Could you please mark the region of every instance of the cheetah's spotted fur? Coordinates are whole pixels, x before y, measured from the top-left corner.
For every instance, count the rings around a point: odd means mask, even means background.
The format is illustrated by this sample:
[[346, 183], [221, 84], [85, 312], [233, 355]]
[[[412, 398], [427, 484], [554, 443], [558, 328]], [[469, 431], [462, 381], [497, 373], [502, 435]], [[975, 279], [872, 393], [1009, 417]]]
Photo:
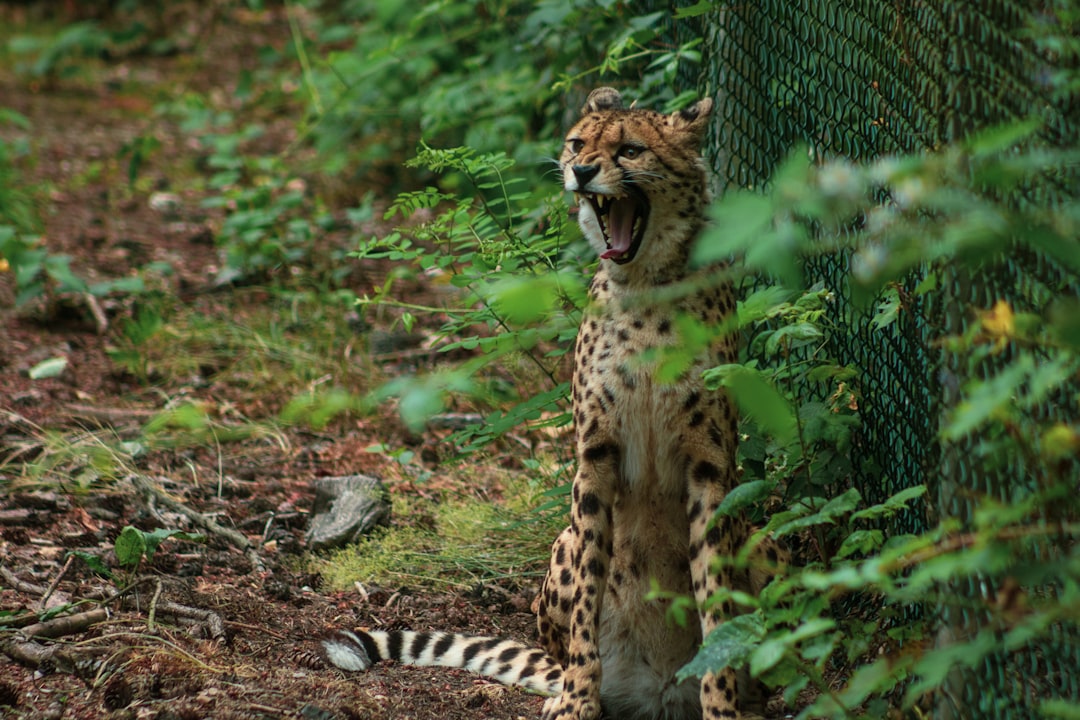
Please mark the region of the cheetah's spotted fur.
[[677, 681], [675, 673], [693, 657], [703, 637], [733, 611], [727, 601], [700, 615], [699, 622], [682, 627], [666, 619], [667, 600], [645, 600], [653, 584], [667, 592], [692, 595], [700, 606], [719, 588], [748, 583], [714, 558], [734, 555], [750, 530], [740, 518], [714, 518], [714, 511], [735, 482], [736, 415], [725, 394], [705, 390], [700, 372], [735, 357], [734, 337], [722, 333], [673, 383], [656, 380], [650, 353], [679, 344], [678, 321], [683, 314], [714, 327], [735, 312], [732, 289], [714, 284], [672, 300], [659, 300], [656, 291], [690, 278], [687, 258], [703, 226], [707, 199], [706, 176], [699, 149], [713, 103], [709, 98], [673, 115], [623, 107], [618, 91], [602, 87], [589, 95], [580, 120], [568, 133], [560, 162], [565, 188], [577, 196], [581, 228], [602, 259], [590, 288], [592, 303], [578, 334], [573, 382], [578, 468], [572, 490], [571, 524], [553, 544], [550, 567], [536, 602], [541, 650], [510, 641], [440, 633], [378, 632], [341, 633], [324, 643], [332, 662], [348, 669], [363, 669], [380, 658], [463, 667], [549, 695], [543, 709], [543, 720], [593, 720], [602, 714], [613, 720], [741, 718], [736, 675], [731, 669], [708, 675], [699, 683]]

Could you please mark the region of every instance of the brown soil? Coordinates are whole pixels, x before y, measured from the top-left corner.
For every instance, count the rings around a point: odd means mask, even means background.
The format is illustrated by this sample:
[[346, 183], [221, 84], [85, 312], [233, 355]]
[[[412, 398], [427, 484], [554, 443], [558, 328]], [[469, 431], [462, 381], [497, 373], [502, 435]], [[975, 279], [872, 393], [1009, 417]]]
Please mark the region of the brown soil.
[[[123, 472], [95, 473], [85, 454], [69, 457], [39, 476], [27, 475], [25, 463], [43, 463], [56, 456], [50, 443], [75, 441], [101, 433], [134, 440], [146, 421], [177, 397], [207, 404], [219, 419], [272, 417], [289, 397], [259, 390], [265, 379], [254, 375], [248, 385], [219, 379], [217, 367], [194, 364], [189, 377], [128, 373], [107, 355], [138, 302], [122, 295], [102, 298], [98, 315], [84, 297], [54, 293], [15, 309], [11, 273], [0, 273], [0, 611], [0, 640], [10, 652], [0, 655], [0, 712], [12, 718], [460, 718], [537, 717], [542, 699], [455, 671], [384, 666], [352, 677], [324, 666], [316, 639], [337, 625], [456, 629], [533, 638], [528, 585], [463, 597], [408, 588], [367, 588], [369, 595], [320, 591], [319, 577], [304, 570], [304, 535], [316, 477], [362, 472], [386, 476], [395, 493], [417, 492], [385, 456], [364, 451], [374, 443], [419, 445], [437, 457], [438, 436], [409, 437], [391, 411], [336, 421], [322, 431], [286, 427], [267, 437], [173, 448], [157, 447], [138, 457], [133, 468], [187, 507], [241, 532], [254, 548], [254, 558], [213, 532], [205, 545], [169, 539], [140, 573], [142, 580], [122, 598], [105, 601], [126, 576], [113, 557], [113, 543], [124, 526], [193, 528], [184, 516], [146, 501]], [[70, 254], [79, 273], [93, 281], [124, 276], [154, 260], [169, 262], [175, 274], [158, 279], [175, 312], [237, 318], [276, 301], [266, 290], [214, 287], [220, 261], [213, 239], [221, 218], [200, 208], [202, 153], [176, 125], [162, 120], [154, 105], [189, 92], [230, 97], [244, 70], [257, 72], [259, 47], [285, 48], [290, 31], [283, 7], [251, 13], [244, 3], [146, 4], [182, 9], [158, 22], [177, 40], [177, 52], [161, 57], [137, 51], [94, 64], [73, 79], [0, 75], [0, 103], [29, 119], [33, 161], [22, 169], [48, 203], [40, 208], [48, 250]], [[60, 636], [29, 647], [58, 650], [43, 664], [12, 659], [17, 627], [36, 620], [40, 610], [84, 601], [79, 612], [105, 607], [105, 621], [59, 629]], [[139, 174], [153, 180], [136, 191], [127, 186], [127, 143], [149, 133], [161, 142]], [[263, 147], [286, 149], [295, 138], [299, 115], [264, 117]], [[57, 377], [31, 380], [27, 372], [43, 359], [67, 357], [67, 369]], [[0, 23], [16, 29], [32, 21], [35, 8], [21, 5], [0, 11]], [[69, 551], [100, 557], [121, 581], [109, 583]], [[154, 192], [174, 194], [181, 209], [169, 218], [149, 202]], [[360, 267], [350, 282], [368, 288], [379, 267]], [[500, 492], [494, 485], [468, 489], [479, 497]], [[1, 127], [3, 139], [27, 134], [15, 128]]]

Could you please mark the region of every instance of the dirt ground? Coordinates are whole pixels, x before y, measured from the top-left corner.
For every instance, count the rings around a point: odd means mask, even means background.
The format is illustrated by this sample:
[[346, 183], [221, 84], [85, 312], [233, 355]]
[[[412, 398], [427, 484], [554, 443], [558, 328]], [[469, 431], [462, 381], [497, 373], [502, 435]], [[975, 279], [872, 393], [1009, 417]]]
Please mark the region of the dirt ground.
[[[250, 418], [278, 410], [282, 400], [217, 382], [213, 367], [197, 368], [185, 383], [148, 383], [123, 371], [106, 355], [121, 319], [133, 313], [131, 299], [106, 297], [94, 309], [83, 297], [55, 295], [15, 309], [10, 274], [0, 278], [0, 637], [0, 715], [13, 718], [310, 718], [459, 719], [537, 717], [542, 699], [487, 682], [465, 672], [383, 666], [352, 677], [324, 666], [316, 640], [337, 625], [452, 629], [534, 638], [528, 583], [464, 597], [404, 587], [367, 587], [367, 592], [327, 593], [301, 561], [314, 478], [360, 472], [393, 476], [388, 459], [363, 449], [403, 433], [392, 412], [330, 425], [322, 432], [286, 427], [274, 439], [252, 438], [220, 445], [154, 450], [139, 458], [138, 469], [173, 500], [241, 534], [250, 551], [211, 531], [204, 546], [173, 539], [163, 543], [133, 589], [116, 598], [117, 587], [69, 552], [99, 557], [122, 577], [111, 552], [123, 526], [193, 528], [186, 516], [138, 491], [128, 477], [84, 481], [88, 461], [70, 458], [35, 481], [15, 472], [24, 462], [48, 462], [54, 446], [103, 433], [130, 439], [163, 405], [163, 398], [185, 395]], [[201, 3], [179, 20], [180, 49], [165, 56], [136, 55], [105, 64], [95, 81], [35, 81], [0, 73], [0, 104], [29, 119], [36, 160], [26, 171], [29, 181], [49, 187], [44, 232], [50, 251], [69, 253], [78, 272], [91, 279], [120, 277], [153, 260], [167, 261], [176, 271], [165, 281], [183, 308], [210, 316], [237, 312], [267, 300], [258, 288], [220, 290], [211, 284], [220, 261], [211, 237], [219, 217], [199, 209], [199, 192], [173, 178], [170, 167], [190, 167], [192, 150], [181, 131], [165, 122], [151, 128], [162, 143], [143, 173], [154, 177], [152, 191], [178, 194], [182, 217], [166, 219], [143, 192], [121, 192], [124, 145], [160, 121], [152, 106], [187, 90], [233, 93], [242, 70], [256, 70], [256, 48], [283, 46], [290, 33], [283, 9], [248, 13], [242, 3]], [[16, 631], [38, 621], [40, 611], [80, 602], [75, 619], [51, 625], [32, 642]], [[265, 119], [270, 130], [262, 142], [283, 148], [295, 138], [296, 118]], [[57, 377], [31, 380], [27, 371], [45, 358], [67, 357], [67, 369]], [[7, 8], [1, 22], [25, 21], [19, 6]], [[144, 92], [126, 90], [134, 74]], [[191, 478], [220, 478], [220, 482], [189, 483]]]

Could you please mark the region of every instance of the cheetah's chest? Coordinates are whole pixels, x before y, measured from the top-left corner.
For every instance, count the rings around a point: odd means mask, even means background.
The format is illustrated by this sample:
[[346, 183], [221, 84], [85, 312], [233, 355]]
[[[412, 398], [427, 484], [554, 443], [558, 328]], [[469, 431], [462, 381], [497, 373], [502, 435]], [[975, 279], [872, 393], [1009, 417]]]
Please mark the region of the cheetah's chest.
[[687, 398], [700, 389], [700, 370], [706, 365], [706, 358], [698, 358], [680, 378], [670, 382], [656, 376], [658, 365], [678, 340], [675, 330], [674, 312], [664, 312], [655, 308], [621, 309], [609, 307], [596, 317], [587, 320], [580, 333], [576, 357], [577, 369], [574, 382], [575, 417], [580, 432], [587, 441], [601, 434], [620, 449], [620, 492], [644, 493], [657, 499], [665, 498], [676, 502], [684, 495], [680, 433]]
[[610, 717], [701, 717], [697, 683], [678, 683], [676, 672], [692, 658], [701, 640], [696, 623], [678, 626], [667, 619], [668, 600], [648, 598], [654, 586], [676, 595], [692, 592], [688, 554], [689, 523], [686, 512], [685, 445], [681, 433], [686, 400], [699, 385], [701, 358], [695, 370], [674, 382], [665, 382], [655, 373], [663, 351], [678, 344], [673, 315], [654, 307], [636, 312], [610, 309], [585, 324], [578, 347], [575, 392], [579, 426], [584, 422], [584, 434], [592, 433], [619, 447], [619, 468], [613, 511], [612, 554], [599, 640], [604, 669], [602, 694]]

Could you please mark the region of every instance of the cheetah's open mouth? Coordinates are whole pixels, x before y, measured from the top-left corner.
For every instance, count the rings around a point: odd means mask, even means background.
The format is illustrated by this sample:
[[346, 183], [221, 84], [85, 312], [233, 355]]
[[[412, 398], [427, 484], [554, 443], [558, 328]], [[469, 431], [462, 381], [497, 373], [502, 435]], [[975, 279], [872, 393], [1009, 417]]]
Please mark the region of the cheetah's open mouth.
[[609, 259], [620, 264], [628, 263], [634, 259], [644, 236], [648, 220], [649, 206], [643, 195], [634, 189], [630, 189], [627, 194], [619, 197], [589, 193], [585, 194], [597, 218], [608, 248], [601, 256], [602, 259]]

